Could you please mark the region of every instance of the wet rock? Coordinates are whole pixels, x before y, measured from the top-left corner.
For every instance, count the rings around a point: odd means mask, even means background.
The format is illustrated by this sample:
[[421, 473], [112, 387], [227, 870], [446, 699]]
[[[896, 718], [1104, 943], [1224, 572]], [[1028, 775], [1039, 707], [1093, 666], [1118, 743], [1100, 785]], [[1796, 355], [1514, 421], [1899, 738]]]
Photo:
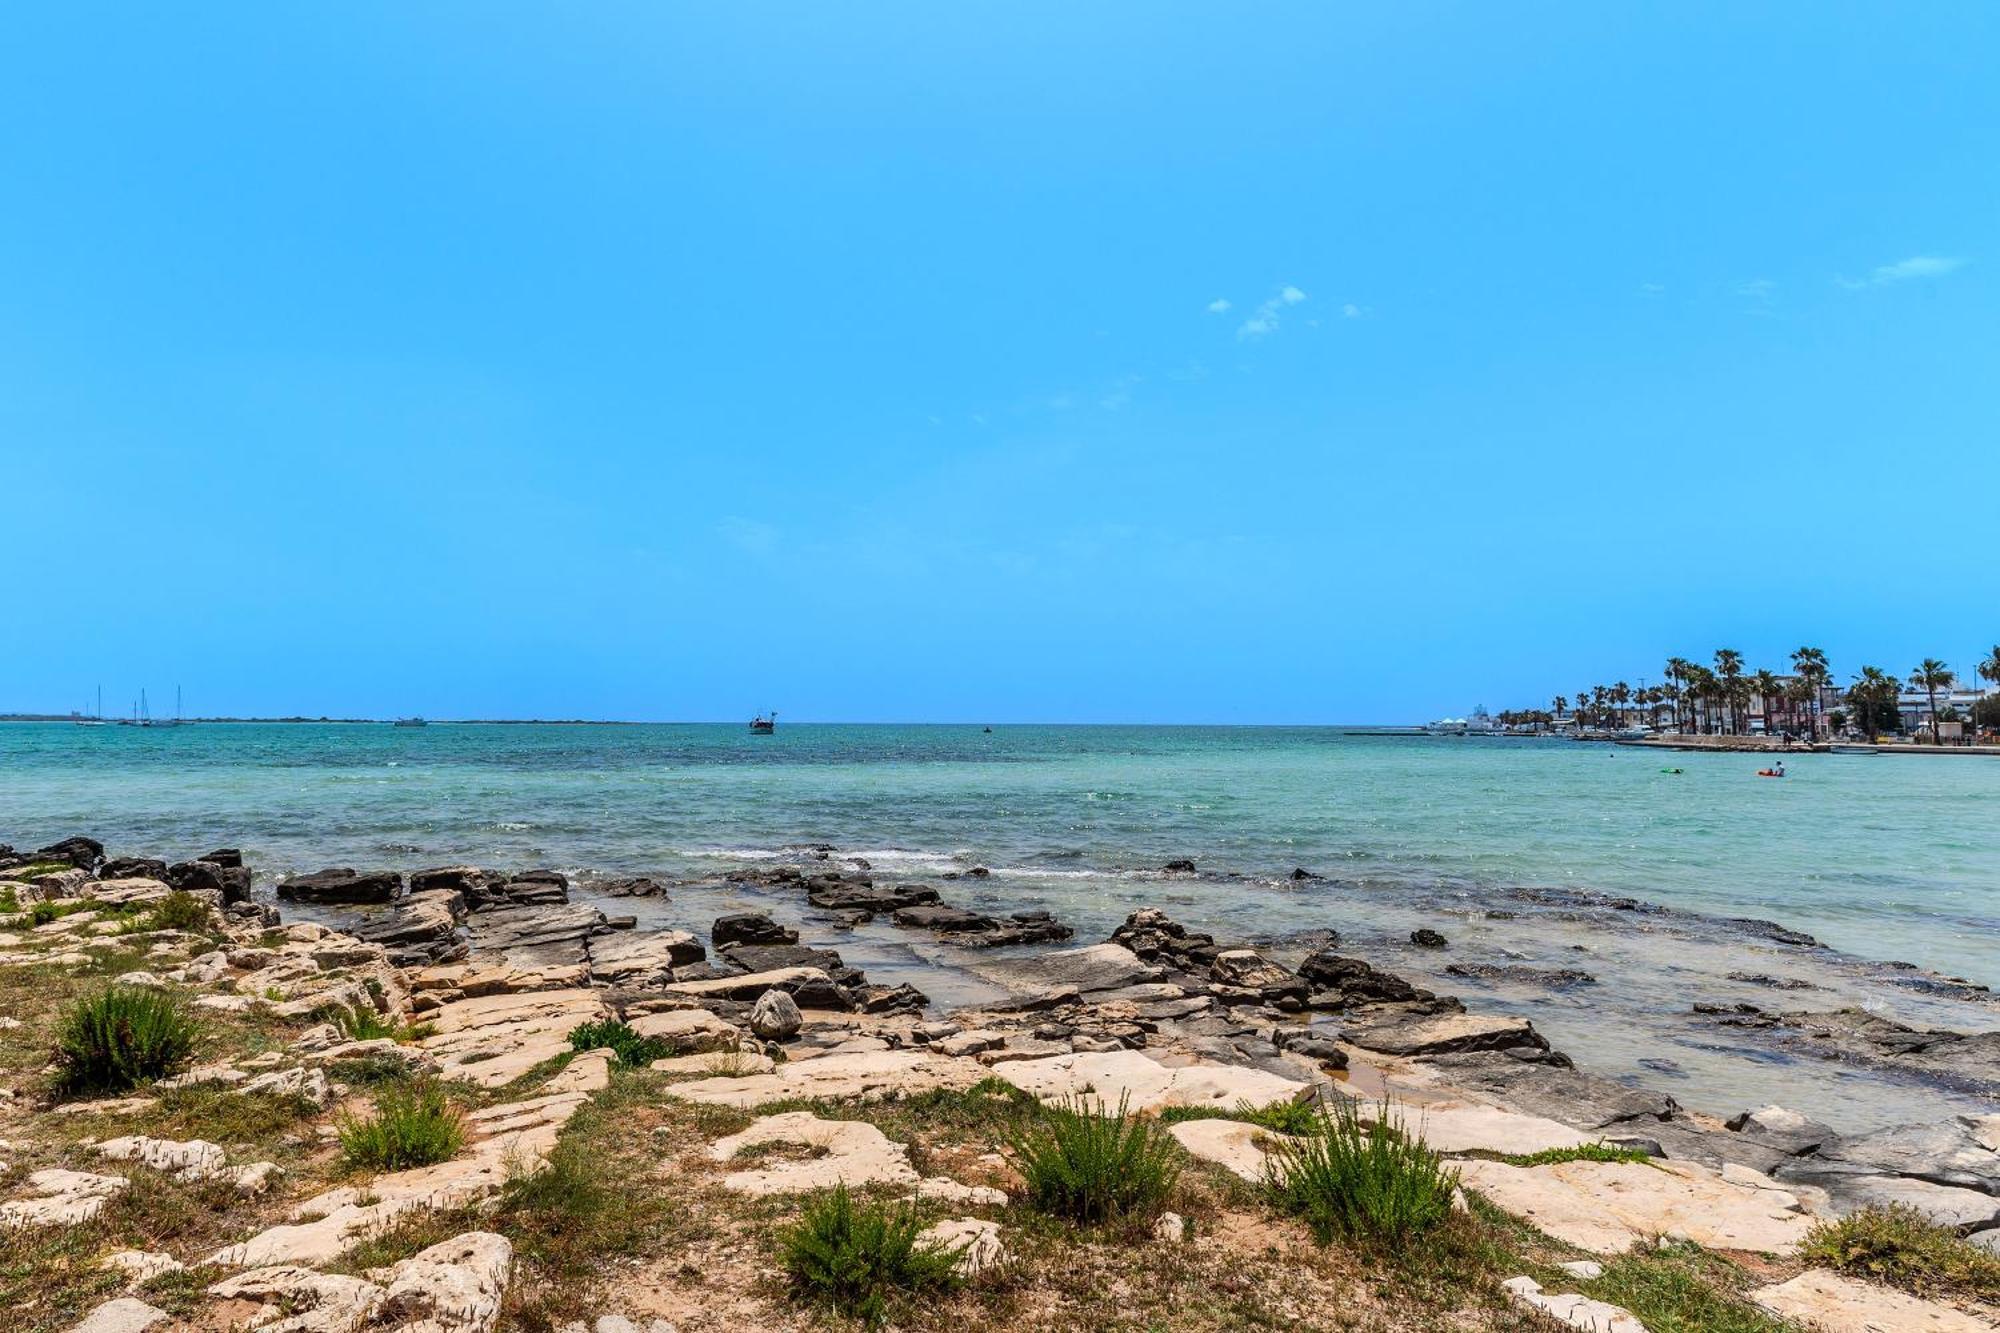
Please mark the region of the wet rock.
[[858, 1010], [868, 1013], [919, 1012], [929, 1005], [929, 998], [908, 983], [893, 986], [877, 985], [866, 985], [853, 988], [851, 993]]
[[731, 945], [723, 947], [723, 956], [747, 973], [762, 972], [794, 967], [814, 967], [826, 972], [837, 984], [850, 987], [861, 985], [865, 979], [861, 971], [846, 966], [837, 951], [793, 945]]
[[665, 901], [669, 898], [667, 885], [650, 877], [638, 876], [595, 881], [590, 886], [596, 893], [609, 897], [647, 897]]
[[323, 904], [388, 904], [403, 893], [402, 875], [389, 871], [358, 872], [350, 868], [332, 868], [306, 875], [296, 876], [279, 882], [276, 893], [283, 900]]
[[803, 1017], [796, 1002], [785, 992], [774, 989], [766, 992], [757, 999], [750, 1016], [750, 1028], [759, 1037], [766, 1040], [785, 1040], [795, 1036], [803, 1025]]
[[1296, 867], [1291, 872], [1289, 878], [1295, 882], [1312, 880], [1319, 877], [1313, 872], [1303, 867]]
[[1547, 1051], [1548, 1044], [1527, 1019], [1502, 1015], [1447, 1014], [1435, 1015], [1380, 1008], [1363, 1011], [1344, 1027], [1341, 1038], [1349, 1044], [1386, 1054], [1410, 1057], [1527, 1047]]
[[860, 919], [906, 907], [939, 903], [938, 890], [921, 884], [878, 886], [834, 880], [816, 882], [808, 891], [808, 903], [824, 910], [853, 914]]
[[1454, 963], [1444, 967], [1445, 974], [1479, 981], [1534, 986], [1552, 990], [1566, 990], [1581, 986], [1597, 984], [1597, 978], [1587, 972], [1575, 969], [1546, 969], [1520, 965], [1503, 965], [1472, 963]]
[[1237, 987], [1259, 992], [1268, 997], [1276, 994], [1295, 993], [1302, 1001], [1306, 992], [1306, 984], [1298, 975], [1249, 949], [1235, 949], [1219, 952], [1209, 971], [1210, 979], [1219, 985]]
[[792, 945], [798, 942], [798, 932], [790, 928], [779, 926], [766, 913], [740, 913], [727, 915], [717, 918], [711, 927], [711, 941], [718, 950], [731, 944], [768, 945]]
[[1196, 863], [1190, 859], [1182, 858], [1168, 861], [1161, 866], [1162, 872], [1170, 874], [1196, 874]]
[[506, 882], [506, 875], [500, 871], [465, 865], [428, 868], [414, 872], [409, 877], [410, 893], [443, 892], [458, 895], [469, 904], [474, 895], [493, 891]]
[[560, 905], [569, 902], [569, 889], [567, 876], [556, 870], [542, 869], [520, 872], [509, 876], [504, 883], [494, 888], [468, 893], [468, 905], [476, 912], [496, 908]]
[[1749, 1004], [1723, 1005], [1697, 1003], [1693, 1012], [1714, 1027], [1742, 1032], [1793, 1053], [1899, 1073], [1957, 1091], [1988, 1095], [2000, 1094], [2000, 1030], [1971, 1033], [1917, 1029], [1854, 1007], [1830, 1012], [1772, 1013]]
[[993, 963], [985, 969], [1007, 983], [1030, 993], [1055, 997], [1059, 1004], [1065, 992], [1076, 994], [1113, 990], [1140, 983], [1159, 982], [1165, 975], [1162, 969], [1143, 961], [1131, 950], [1118, 944], [1109, 943]]
[[1420, 947], [1441, 949], [1447, 947], [1447, 940], [1442, 934], [1433, 929], [1427, 928], [1420, 928], [1411, 932], [1410, 939], [1411, 943]]
[[1347, 1068], [1349, 1061], [1345, 1051], [1335, 1039], [1311, 1032], [1291, 1032], [1280, 1028], [1276, 1043], [1281, 1050], [1295, 1053], [1317, 1062], [1324, 1068], [1338, 1070]]

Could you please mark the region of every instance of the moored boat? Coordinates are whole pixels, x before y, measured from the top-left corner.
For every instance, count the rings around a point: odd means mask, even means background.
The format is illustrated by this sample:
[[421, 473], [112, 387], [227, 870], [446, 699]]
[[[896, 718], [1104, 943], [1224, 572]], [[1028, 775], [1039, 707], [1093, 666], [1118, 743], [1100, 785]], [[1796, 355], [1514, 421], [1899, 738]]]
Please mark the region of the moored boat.
[[760, 714], [754, 717], [749, 724], [749, 732], [756, 735], [773, 735], [775, 730], [776, 713], [774, 711], [768, 714]]

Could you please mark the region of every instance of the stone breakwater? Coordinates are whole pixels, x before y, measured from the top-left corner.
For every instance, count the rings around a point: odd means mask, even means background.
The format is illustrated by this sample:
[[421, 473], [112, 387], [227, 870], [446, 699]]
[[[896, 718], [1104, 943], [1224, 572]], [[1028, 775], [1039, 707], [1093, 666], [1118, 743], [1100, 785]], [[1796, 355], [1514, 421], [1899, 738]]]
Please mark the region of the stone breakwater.
[[[935, 1226], [973, 1273], [1006, 1263], [1005, 1211], [1008, 1182], [990, 1163], [921, 1161], [867, 1120], [759, 1107], [886, 1102], [999, 1081], [1047, 1103], [1089, 1098], [1147, 1113], [1348, 1098], [1456, 1159], [1465, 1186], [1579, 1253], [1616, 1257], [1665, 1237], [1717, 1251], [1790, 1256], [1816, 1220], [1898, 1203], [2000, 1252], [2000, 1115], [1966, 1116], [1844, 1136], [1784, 1107], [1731, 1108], [1721, 1117], [1577, 1068], [1522, 1016], [1486, 1014], [1341, 952], [1336, 934], [1293, 965], [1141, 909], [1101, 942], [1079, 945], [1045, 912], [999, 918], [951, 906], [926, 886], [878, 885], [863, 871], [767, 869], [760, 881], [853, 921], [884, 916], [898, 928], [967, 948], [1043, 945], [983, 963], [1010, 998], [938, 1017], [912, 986], [880, 986], [764, 913], [730, 913], [694, 930], [648, 929], [574, 897], [565, 875], [456, 866], [415, 871], [329, 869], [280, 881], [276, 898], [337, 914], [339, 922], [284, 922], [279, 907], [252, 899], [241, 857], [227, 849], [185, 862], [115, 856], [82, 836], [29, 852], [0, 851], [0, 884], [24, 911], [0, 922], [0, 969], [92, 969], [114, 945], [144, 953], [116, 982], [184, 991], [195, 1010], [281, 1033], [281, 1045], [203, 1063], [166, 1084], [100, 1103], [50, 1103], [20, 1078], [0, 1098], [1, 1153], [51, 1162], [7, 1183], [0, 1226], [17, 1233], [94, 1225], [131, 1185], [130, 1165], [275, 1201], [253, 1224], [196, 1253], [109, 1251], [95, 1258], [137, 1291], [162, 1274], [197, 1269], [202, 1284], [178, 1314], [129, 1293], [103, 1302], [75, 1325], [96, 1332], [245, 1325], [296, 1333], [398, 1328], [486, 1333], [500, 1324], [515, 1256], [505, 1236], [468, 1229], [381, 1268], [347, 1272], [346, 1255], [413, 1217], [476, 1207], [547, 1161], [573, 1118], [611, 1085], [612, 1052], [571, 1049], [579, 1025], [615, 1018], [676, 1052], [654, 1064], [673, 1101], [753, 1117], [682, 1163], [724, 1192], [756, 1197], [866, 1184], [968, 1212]], [[295, 1182], [308, 1168], [241, 1159], [231, 1145], [114, 1130], [145, 1120], [176, 1087], [292, 1099], [324, 1117], [366, 1101], [361, 1067], [451, 1080], [489, 1095], [467, 1118], [464, 1147], [447, 1161], [358, 1180]], [[1758, 1290], [1765, 1308], [1841, 1331], [1845, 1310], [1887, 1310], [1944, 1329], [1969, 1316], [1810, 1269]], [[1726, 1012], [1716, 1022], [1778, 1025], [1797, 1039], [1966, 1069], [1993, 1054], [1853, 1019]], [[1266, 1177], [1272, 1134], [1240, 1119], [1184, 1119], [1171, 1132], [1192, 1158], [1255, 1183]], [[1578, 1328], [1642, 1328], [1625, 1310], [1518, 1277], [1508, 1298]], [[187, 894], [211, 914], [204, 930], [129, 930], [132, 911]], [[593, 884], [598, 900], [670, 899], [672, 886], [641, 878]], [[1648, 1160], [1504, 1161], [1593, 1145], [1621, 1148]], [[616, 1306], [649, 1309], [635, 1292], [611, 1290], [597, 1333], [631, 1327]], [[688, 1327], [766, 1327], [758, 1319], [682, 1309]], [[396, 1036], [346, 1036], [355, 1013]]]

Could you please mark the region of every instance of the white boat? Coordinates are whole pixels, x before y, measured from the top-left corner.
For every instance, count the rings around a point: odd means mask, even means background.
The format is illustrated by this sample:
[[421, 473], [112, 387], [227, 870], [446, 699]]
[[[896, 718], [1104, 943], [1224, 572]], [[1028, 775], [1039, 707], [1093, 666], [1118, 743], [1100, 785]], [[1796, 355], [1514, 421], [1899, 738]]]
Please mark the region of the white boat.
[[1877, 755], [1880, 751], [1873, 746], [1848, 744], [1834, 744], [1829, 747], [1829, 752], [1838, 755]]

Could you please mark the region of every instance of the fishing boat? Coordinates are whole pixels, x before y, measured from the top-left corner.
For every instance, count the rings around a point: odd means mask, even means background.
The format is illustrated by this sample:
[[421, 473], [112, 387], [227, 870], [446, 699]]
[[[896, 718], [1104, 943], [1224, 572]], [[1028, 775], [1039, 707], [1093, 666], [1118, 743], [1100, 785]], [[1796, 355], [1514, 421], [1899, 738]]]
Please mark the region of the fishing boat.
[[408, 718], [398, 719], [394, 721], [393, 725], [398, 728], [407, 728], [424, 727], [428, 725], [426, 719], [414, 716]]
[[776, 713], [774, 711], [768, 714], [760, 714], [754, 717], [749, 724], [749, 731], [755, 735], [771, 735], [775, 732]]

